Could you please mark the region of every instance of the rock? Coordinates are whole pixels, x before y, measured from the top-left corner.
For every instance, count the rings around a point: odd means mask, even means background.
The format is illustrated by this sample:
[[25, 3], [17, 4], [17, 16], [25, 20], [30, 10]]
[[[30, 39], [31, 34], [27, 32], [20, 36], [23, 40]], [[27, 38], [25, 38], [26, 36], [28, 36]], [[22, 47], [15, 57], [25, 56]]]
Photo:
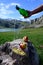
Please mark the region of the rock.
[[0, 59], [0, 64], [1, 64], [3, 60]]
[[9, 54], [11, 52], [10, 43], [5, 43], [2, 47], [2, 51], [8, 53]]
[[[21, 55], [16, 53], [12, 51], [13, 48], [17, 48], [20, 49], [19, 45], [22, 41], [22, 39], [19, 39], [15, 40], [11, 42], [6, 42], [4, 45], [0, 46], [0, 50], [1, 48], [0, 53], [0, 59], [2, 59], [3, 61], [1, 63], [1, 65], [29, 65], [29, 59], [27, 55]], [[1, 61], [1, 60], [0, 60], [0, 61]]]

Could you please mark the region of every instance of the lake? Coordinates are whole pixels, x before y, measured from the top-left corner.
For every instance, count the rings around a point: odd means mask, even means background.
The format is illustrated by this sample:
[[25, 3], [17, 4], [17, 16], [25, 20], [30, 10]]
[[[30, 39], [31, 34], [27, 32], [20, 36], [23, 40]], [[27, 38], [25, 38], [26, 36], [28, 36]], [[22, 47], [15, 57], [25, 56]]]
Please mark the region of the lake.
[[0, 29], [0, 32], [15, 32], [19, 30], [20, 29], [16, 29], [12, 28], [13, 29], [7, 28], [2, 28], [4, 29]]

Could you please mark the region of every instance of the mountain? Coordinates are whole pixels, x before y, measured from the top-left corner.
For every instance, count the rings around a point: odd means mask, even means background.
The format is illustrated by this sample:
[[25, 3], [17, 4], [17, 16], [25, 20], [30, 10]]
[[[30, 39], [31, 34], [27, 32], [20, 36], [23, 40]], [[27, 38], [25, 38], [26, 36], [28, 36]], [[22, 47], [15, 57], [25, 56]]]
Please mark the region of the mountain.
[[[7, 28], [20, 28], [25, 25], [27, 24], [27, 21], [25, 22], [19, 20], [13, 19], [0, 19], [0, 28], [4, 28], [2, 27]], [[28, 24], [29, 24], [30, 23], [28, 23]]]
[[41, 17], [33, 19], [34, 20], [27, 21], [23, 21], [15, 19], [1, 19], [0, 17], [0, 28], [4, 28], [2, 27], [7, 28], [27, 28], [31, 27], [34, 28], [39, 27], [43, 27], [43, 14]]
[[41, 17], [37, 18], [34, 19], [30, 21], [31, 23], [29, 27], [37, 28], [38, 27], [43, 27], [43, 14]]

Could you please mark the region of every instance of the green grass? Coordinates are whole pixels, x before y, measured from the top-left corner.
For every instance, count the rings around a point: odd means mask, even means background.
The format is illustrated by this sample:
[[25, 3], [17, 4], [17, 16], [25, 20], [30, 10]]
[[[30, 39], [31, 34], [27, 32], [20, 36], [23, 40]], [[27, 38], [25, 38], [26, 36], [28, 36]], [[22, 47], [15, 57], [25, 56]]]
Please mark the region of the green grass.
[[2, 44], [8, 41], [11, 41], [15, 39], [22, 38], [23, 38], [23, 36], [27, 35], [29, 39], [30, 40], [31, 40], [37, 50], [38, 53], [40, 57], [40, 63], [41, 61], [40, 65], [43, 65], [43, 48], [39, 48], [40, 45], [43, 45], [43, 28], [38, 28], [34, 29], [24, 29], [19, 32], [14, 33], [16, 32], [3, 32], [1, 33], [0, 31], [0, 44]]

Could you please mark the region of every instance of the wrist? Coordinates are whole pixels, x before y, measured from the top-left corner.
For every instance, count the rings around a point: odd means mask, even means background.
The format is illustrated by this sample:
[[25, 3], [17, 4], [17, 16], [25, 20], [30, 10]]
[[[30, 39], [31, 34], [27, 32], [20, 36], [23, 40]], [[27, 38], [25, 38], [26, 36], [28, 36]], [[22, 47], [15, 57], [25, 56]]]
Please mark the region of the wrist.
[[33, 15], [33, 11], [31, 11], [30, 14], [31, 17]]
[[31, 15], [35, 14], [34, 11], [31, 11]]
[[28, 11], [29, 16], [30, 16], [34, 13], [32, 11]]

